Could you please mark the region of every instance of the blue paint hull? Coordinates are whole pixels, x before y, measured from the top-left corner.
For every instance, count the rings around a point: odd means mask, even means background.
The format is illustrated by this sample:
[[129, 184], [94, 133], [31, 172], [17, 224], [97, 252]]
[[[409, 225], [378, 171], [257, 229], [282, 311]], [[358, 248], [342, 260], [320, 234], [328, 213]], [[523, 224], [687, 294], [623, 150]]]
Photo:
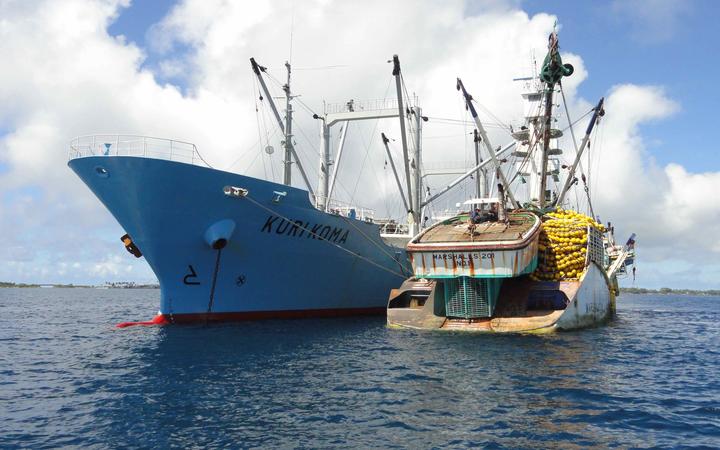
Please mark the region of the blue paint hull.
[[[159, 280], [161, 291], [160, 313], [171, 318], [206, 316], [209, 307], [218, 253], [205, 239], [209, 227], [223, 220], [234, 221], [235, 227], [227, 244], [221, 251], [211, 309], [212, 318], [219, 319], [351, 314], [367, 312], [384, 312], [390, 289], [400, 284], [411, 270], [405, 250], [387, 245], [381, 240], [378, 225], [322, 212], [313, 207], [306, 191], [245, 176], [167, 160], [122, 156], [91, 156], [71, 160], [68, 164], [102, 202], [132, 238]], [[249, 198], [233, 198], [222, 193], [225, 185], [247, 189]], [[276, 203], [276, 192], [287, 193]]]

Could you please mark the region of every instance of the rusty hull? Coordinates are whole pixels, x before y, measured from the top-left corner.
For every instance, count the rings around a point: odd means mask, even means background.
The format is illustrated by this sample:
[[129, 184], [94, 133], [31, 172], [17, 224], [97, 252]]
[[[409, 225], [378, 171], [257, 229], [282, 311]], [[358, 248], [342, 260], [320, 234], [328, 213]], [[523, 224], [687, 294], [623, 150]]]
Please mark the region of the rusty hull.
[[[436, 289], [440, 285], [436, 280], [418, 279], [413, 278], [406, 280], [400, 288], [392, 290], [388, 304], [387, 315], [387, 325], [394, 327], [432, 330], [489, 332], [498, 333], [543, 333], [561, 330], [572, 330], [600, 325], [613, 317], [615, 309], [613, 292], [605, 274], [592, 262], [580, 280], [563, 281], [555, 283], [547, 283], [532, 281], [526, 276], [509, 279], [504, 282], [500, 292], [497, 306], [493, 317], [480, 319], [462, 319], [448, 318], [437, 314], [443, 307], [442, 289]], [[563, 292], [568, 298], [566, 309], [528, 310], [527, 306], [531, 291], [542, 291], [555, 290]]]

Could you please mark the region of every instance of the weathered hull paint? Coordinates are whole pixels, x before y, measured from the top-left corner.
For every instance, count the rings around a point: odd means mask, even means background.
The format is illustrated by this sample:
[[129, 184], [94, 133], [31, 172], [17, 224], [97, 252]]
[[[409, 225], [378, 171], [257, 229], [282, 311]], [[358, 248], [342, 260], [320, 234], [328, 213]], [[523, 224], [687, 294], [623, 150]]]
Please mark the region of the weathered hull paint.
[[[95, 156], [73, 159], [68, 164], [108, 209], [133, 240], [158, 278], [161, 290], [160, 314], [178, 319], [202, 320], [210, 308], [210, 320], [227, 320], [305, 316], [304, 310], [314, 316], [360, 314], [384, 310], [388, 291], [410, 274], [410, 265], [404, 249], [386, 245], [381, 238], [378, 225], [318, 211], [310, 202], [307, 191], [245, 176], [166, 160], [121, 156]], [[235, 225], [227, 244], [219, 253], [208, 244], [206, 233], [211, 226], [227, 220]], [[224, 186], [235, 186], [248, 190], [248, 198], [231, 198], [223, 194]]]
[[415, 277], [420, 278], [452, 278], [463, 276], [478, 278], [506, 278], [518, 276], [533, 272], [537, 266], [537, 254], [538, 238], [536, 235], [525, 247], [517, 249], [497, 250], [424, 252], [416, 251], [410, 253]]
[[509, 278], [531, 273], [536, 269], [541, 222], [538, 217], [530, 213], [524, 213], [534, 218], [532, 226], [514, 239], [492, 241], [428, 242], [422, 242], [423, 236], [438, 227], [446, 226], [444, 223], [435, 224], [412, 239], [407, 246], [413, 268], [415, 278], [437, 279], [462, 277], [485, 278]]
[[556, 323], [555, 327], [562, 330], [571, 330], [596, 326], [607, 322], [614, 316], [615, 308], [615, 297], [604, 273], [597, 265], [591, 263], [588, 267], [586, 272], [579, 282], [580, 286], [576, 294]]
[[[434, 329], [438, 330], [495, 333], [525, 333], [540, 334], [580, 329], [602, 325], [614, 317], [615, 309], [615, 297], [613, 289], [604, 272], [595, 263], [591, 263], [580, 280], [568, 283], [563, 292], [574, 292], [564, 310], [546, 311], [512, 317], [495, 317], [470, 321], [452, 321], [434, 314], [435, 288], [422, 308], [393, 308], [392, 304], [395, 298], [399, 298], [402, 290], [394, 290], [388, 305], [388, 325], [392, 327], [416, 329]], [[404, 284], [409, 286], [414, 283], [409, 280]], [[502, 302], [502, 296], [497, 302]]]

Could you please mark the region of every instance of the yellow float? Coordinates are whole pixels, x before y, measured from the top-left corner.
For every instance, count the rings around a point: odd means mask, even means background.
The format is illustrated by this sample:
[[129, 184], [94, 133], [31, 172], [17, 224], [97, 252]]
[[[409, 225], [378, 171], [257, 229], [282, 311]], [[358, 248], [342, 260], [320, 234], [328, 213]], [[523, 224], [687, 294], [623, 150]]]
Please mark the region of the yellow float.
[[543, 217], [543, 224], [539, 240], [538, 251], [538, 265], [536, 270], [530, 275], [531, 279], [538, 281], [550, 281], [575, 280], [581, 277], [586, 268], [587, 239], [588, 227], [592, 227], [602, 232], [606, 231], [604, 226], [586, 215], [570, 210], [558, 209], [554, 212], [547, 213]]

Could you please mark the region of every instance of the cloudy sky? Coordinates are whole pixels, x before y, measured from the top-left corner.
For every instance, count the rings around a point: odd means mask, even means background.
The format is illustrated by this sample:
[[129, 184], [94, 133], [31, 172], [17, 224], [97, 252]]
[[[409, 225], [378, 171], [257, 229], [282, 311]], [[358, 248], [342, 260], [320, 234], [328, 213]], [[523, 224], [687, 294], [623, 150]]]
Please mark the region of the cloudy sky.
[[[473, 131], [454, 86], [459, 75], [478, 101], [496, 146], [506, 142], [508, 134], [496, 125], [517, 123], [523, 110], [515, 77], [529, 75], [533, 55], [542, 59], [548, 34], [558, 22], [563, 58], [575, 65], [576, 73], [564, 83], [572, 117], [578, 118], [605, 95], [606, 115], [593, 142], [592, 185], [596, 212], [605, 220], [613, 220], [620, 236], [639, 233], [638, 286], [652, 287], [720, 288], [720, 158], [712, 135], [718, 94], [714, 84], [718, 43], [716, 24], [720, 5], [712, 1], [609, 1], [603, 2], [482, 0], [452, 1], [354, 1], [106, 0], [0, 0], [0, 207], [0, 281], [97, 283], [114, 280], [154, 281], [154, 276], [144, 262], [127, 255], [118, 239], [124, 231], [66, 165], [69, 140], [74, 136], [97, 133], [121, 133], [167, 137], [193, 142], [214, 167], [278, 180], [280, 151], [270, 156], [261, 151], [266, 145], [280, 146], [266, 103], [259, 101], [248, 59], [254, 55], [276, 80], [284, 79], [284, 62], [291, 59], [294, 69], [293, 85], [304, 105], [298, 105], [297, 149], [316, 181], [318, 131], [309, 111], [322, 112], [324, 102], [393, 97], [388, 59], [399, 53], [409, 93], [417, 95], [426, 116], [424, 151], [427, 165], [468, 161], [472, 154], [467, 133]], [[378, 138], [380, 130], [397, 139], [396, 123], [374, 122], [348, 129], [347, 163], [342, 168], [338, 196], [395, 215], [399, 206]]]

